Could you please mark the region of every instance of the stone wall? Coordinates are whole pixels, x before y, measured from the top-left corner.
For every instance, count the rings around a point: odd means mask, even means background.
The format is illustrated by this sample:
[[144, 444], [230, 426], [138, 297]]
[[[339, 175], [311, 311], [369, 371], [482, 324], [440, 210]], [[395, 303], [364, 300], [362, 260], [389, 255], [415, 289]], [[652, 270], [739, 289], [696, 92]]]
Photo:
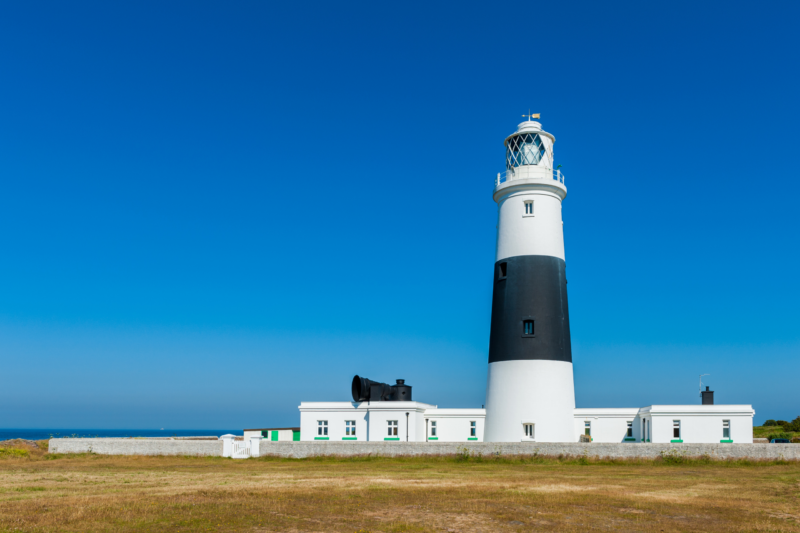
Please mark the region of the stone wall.
[[201, 456], [222, 456], [222, 440], [178, 440], [135, 438], [54, 438], [49, 441], [49, 453], [92, 453], [110, 455], [178, 455]]
[[430, 443], [382, 442], [275, 442], [261, 441], [260, 456], [268, 455], [298, 458], [327, 455], [351, 456], [356, 455], [396, 456], [407, 455], [452, 455], [464, 453], [487, 456], [496, 455], [540, 455], [555, 456], [559, 455], [622, 458], [656, 458], [665, 453], [676, 453], [692, 456], [706, 455], [718, 459], [741, 458], [766, 459], [800, 459], [800, 444], [674, 444], [632, 443], [534, 443], [530, 442], [508, 443]]
[[[622, 458], [657, 458], [663, 453], [676, 453], [692, 456], [708, 455], [713, 458], [793, 459], [800, 460], [800, 444], [683, 444], [621, 443], [418, 443], [392, 442], [275, 442], [263, 440], [260, 444], [260, 455], [300, 458], [328, 455], [352, 456], [359, 455], [393, 456], [410, 455], [453, 455], [463, 453], [486, 456], [497, 455], [530, 455], [537, 454], [551, 456], [559, 455]], [[222, 441], [205, 441], [121, 438], [71, 438], [67, 439], [50, 439], [50, 453], [92, 453], [114, 455], [167, 455], [222, 456]]]

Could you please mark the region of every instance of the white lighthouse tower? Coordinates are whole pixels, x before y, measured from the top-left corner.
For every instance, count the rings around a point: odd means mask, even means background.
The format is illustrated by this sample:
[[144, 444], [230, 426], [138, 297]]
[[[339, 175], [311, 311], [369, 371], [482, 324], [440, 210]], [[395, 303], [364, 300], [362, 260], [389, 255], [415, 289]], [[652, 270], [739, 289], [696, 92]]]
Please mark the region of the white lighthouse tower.
[[573, 374], [566, 286], [565, 259], [561, 207], [567, 192], [563, 176], [554, 166], [553, 150], [554, 136], [544, 131], [534, 114], [506, 139], [506, 172], [498, 175], [492, 196], [498, 205], [497, 247], [494, 279], [484, 441], [490, 442], [510, 442], [528, 440], [543, 442], [572, 442], [576, 440], [573, 420], [575, 405]]

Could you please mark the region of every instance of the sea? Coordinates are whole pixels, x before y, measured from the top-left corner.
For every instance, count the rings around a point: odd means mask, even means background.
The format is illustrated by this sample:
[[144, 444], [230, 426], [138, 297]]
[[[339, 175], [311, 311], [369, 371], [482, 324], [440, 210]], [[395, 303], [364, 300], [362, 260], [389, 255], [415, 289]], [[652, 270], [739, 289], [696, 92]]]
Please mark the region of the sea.
[[14, 439], [41, 440], [53, 438], [85, 438], [114, 437], [118, 438], [125, 437], [160, 437], [211, 436], [219, 436], [227, 434], [241, 435], [243, 430], [198, 429], [78, 429], [0, 429], [0, 441]]

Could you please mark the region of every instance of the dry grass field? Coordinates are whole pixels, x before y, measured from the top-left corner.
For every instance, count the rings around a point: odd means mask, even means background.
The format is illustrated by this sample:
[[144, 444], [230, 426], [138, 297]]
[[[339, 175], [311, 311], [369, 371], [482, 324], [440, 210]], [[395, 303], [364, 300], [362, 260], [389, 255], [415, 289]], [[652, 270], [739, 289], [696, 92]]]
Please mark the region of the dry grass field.
[[448, 458], [323, 458], [302, 460], [165, 457], [56, 456], [20, 443], [5, 443], [0, 449], [0, 531], [150, 532], [203, 531], [375, 532], [632, 531], [800, 531], [800, 463], [724, 463], [696, 460], [621, 462], [531, 457], [510, 460], [468, 457]]

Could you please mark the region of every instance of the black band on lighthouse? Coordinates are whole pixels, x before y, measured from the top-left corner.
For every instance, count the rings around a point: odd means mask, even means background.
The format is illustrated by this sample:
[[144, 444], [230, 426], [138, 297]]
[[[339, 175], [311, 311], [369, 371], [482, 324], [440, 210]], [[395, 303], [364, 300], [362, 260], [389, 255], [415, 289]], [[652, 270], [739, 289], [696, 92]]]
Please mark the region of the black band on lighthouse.
[[565, 260], [556, 257], [534, 255], [505, 258], [495, 264], [489, 356], [489, 363], [510, 360], [547, 360], [572, 362], [566, 285]]

